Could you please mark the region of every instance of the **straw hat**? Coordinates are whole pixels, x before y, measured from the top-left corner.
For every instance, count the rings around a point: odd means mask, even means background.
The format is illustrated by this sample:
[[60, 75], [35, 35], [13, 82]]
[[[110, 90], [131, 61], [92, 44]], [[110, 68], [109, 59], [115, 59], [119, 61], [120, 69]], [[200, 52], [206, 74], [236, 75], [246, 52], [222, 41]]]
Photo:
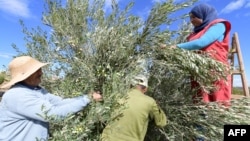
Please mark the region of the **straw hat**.
[[40, 62], [37, 60], [29, 56], [20, 56], [22, 57], [17, 57], [12, 60], [9, 64], [9, 70], [11, 74], [11, 80], [3, 85], [4, 86], [0, 86], [0, 88], [8, 88], [15, 84], [16, 83], [24, 80], [34, 73], [39, 69], [44, 66], [48, 64], [49, 63], [44, 63]]

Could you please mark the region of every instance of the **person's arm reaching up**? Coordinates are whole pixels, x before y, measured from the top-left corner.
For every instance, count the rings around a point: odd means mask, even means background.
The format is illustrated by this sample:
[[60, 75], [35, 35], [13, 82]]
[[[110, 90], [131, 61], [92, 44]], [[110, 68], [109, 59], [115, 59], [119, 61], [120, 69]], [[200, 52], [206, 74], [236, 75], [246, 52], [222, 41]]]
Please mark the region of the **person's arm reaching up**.
[[177, 44], [176, 46], [183, 49], [192, 50], [198, 50], [203, 48], [207, 46], [217, 40], [220, 41], [222, 41], [224, 37], [225, 30], [225, 25], [223, 23], [219, 23], [210, 27], [204, 35], [198, 39], [193, 40], [188, 42]]

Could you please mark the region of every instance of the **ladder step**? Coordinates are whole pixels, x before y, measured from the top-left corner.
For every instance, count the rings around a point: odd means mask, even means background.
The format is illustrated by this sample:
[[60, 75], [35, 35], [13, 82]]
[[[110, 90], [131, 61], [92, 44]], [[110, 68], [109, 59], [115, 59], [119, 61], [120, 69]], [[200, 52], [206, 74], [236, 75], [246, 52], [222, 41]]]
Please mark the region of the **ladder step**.
[[242, 71], [238, 70], [234, 70], [233, 69], [232, 74], [242, 74]]
[[230, 53], [236, 53], [237, 52], [235, 48], [233, 49], [232, 50], [231, 48]]

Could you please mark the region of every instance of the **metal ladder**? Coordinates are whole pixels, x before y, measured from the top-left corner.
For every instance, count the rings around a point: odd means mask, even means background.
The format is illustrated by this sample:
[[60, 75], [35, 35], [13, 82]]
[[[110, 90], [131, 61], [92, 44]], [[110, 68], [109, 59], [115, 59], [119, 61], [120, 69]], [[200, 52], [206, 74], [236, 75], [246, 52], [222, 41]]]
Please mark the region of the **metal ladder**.
[[[241, 80], [243, 88], [244, 95], [247, 97], [249, 97], [249, 89], [247, 85], [246, 75], [245, 74], [244, 65], [241, 52], [240, 47], [238, 36], [238, 34], [236, 33], [234, 33], [232, 39], [231, 46], [232, 44], [231, 48], [228, 58], [229, 61], [231, 66], [233, 69], [231, 75], [232, 91], [233, 89], [233, 81], [234, 75], [241, 75]], [[235, 66], [235, 58], [233, 57], [237, 56], [238, 64], [240, 66]]]

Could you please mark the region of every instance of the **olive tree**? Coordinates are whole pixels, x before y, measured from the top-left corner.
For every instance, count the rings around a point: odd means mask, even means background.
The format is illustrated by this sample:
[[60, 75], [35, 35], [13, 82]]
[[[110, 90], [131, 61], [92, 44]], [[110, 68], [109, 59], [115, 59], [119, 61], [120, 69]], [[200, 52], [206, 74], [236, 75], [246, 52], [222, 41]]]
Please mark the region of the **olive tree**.
[[[226, 109], [219, 107], [214, 103], [207, 105], [197, 104], [193, 104], [191, 99], [196, 90], [190, 88], [190, 76], [194, 77], [197, 81], [205, 90], [210, 91], [214, 89], [213, 82], [221, 78], [226, 79], [227, 74], [229, 73], [224, 65], [212, 59], [205, 53], [199, 53], [169, 47], [177, 43], [185, 41], [185, 37], [191, 30], [190, 25], [185, 22], [177, 22], [180, 21], [185, 21], [186, 14], [176, 16], [175, 13], [189, 7], [195, 3], [195, 0], [190, 0], [178, 3], [171, 0], [165, 2], [157, 3], [153, 5], [149, 14], [144, 20], [140, 17], [133, 14], [131, 10], [134, 5], [133, 1], [129, 2], [126, 6], [121, 8], [117, 1], [112, 0], [111, 11], [104, 10], [105, 4], [105, 0], [69, 0], [65, 3], [59, 0], [47, 0], [42, 19], [44, 26], [35, 28], [29, 29], [21, 22], [25, 36], [27, 52], [20, 52], [17, 46], [13, 45], [20, 55], [29, 55], [34, 57], [43, 62], [50, 62], [50, 65], [44, 69], [44, 75], [43, 86], [53, 93], [65, 97], [72, 97], [88, 93], [92, 91], [101, 91], [103, 96], [103, 102], [92, 103], [81, 112], [69, 116], [65, 119], [60, 121], [52, 120], [50, 127], [50, 140], [54, 141], [59, 140], [71, 140], [77, 141], [81, 140], [90, 141], [98, 140], [103, 129], [107, 123], [112, 122], [111, 114], [114, 109], [123, 106], [118, 103], [118, 99], [125, 96], [129, 89], [130, 79], [134, 74], [143, 73], [149, 77], [149, 91], [147, 94], [155, 98], [165, 112], [168, 118], [168, 125], [164, 128], [160, 129], [150, 124], [145, 140], [151, 141], [176, 140], [190, 140], [199, 137], [203, 137], [208, 140], [219, 141], [223, 139], [223, 124], [250, 123], [246, 116], [238, 116], [237, 113], [244, 115], [247, 111], [247, 107], [241, 106], [248, 103], [247, 99], [238, 100], [230, 108]], [[180, 28], [169, 28], [178, 23]], [[210, 70], [214, 70], [212, 75]]]

